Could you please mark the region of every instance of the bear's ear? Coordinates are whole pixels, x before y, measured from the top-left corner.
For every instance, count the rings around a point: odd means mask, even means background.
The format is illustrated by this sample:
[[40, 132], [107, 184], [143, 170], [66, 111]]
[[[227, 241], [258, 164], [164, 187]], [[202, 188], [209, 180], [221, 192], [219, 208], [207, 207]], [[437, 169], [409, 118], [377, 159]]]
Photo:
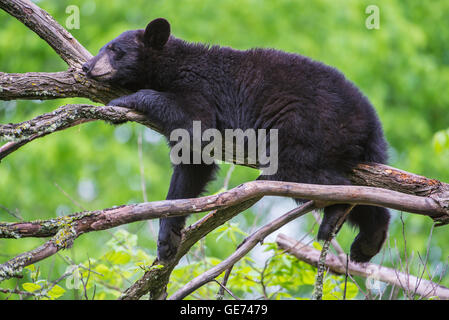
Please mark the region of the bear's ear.
[[168, 40], [170, 33], [170, 25], [168, 21], [162, 18], [157, 18], [149, 23], [146, 28], [144, 34], [143, 41], [146, 46], [154, 49], [161, 50]]

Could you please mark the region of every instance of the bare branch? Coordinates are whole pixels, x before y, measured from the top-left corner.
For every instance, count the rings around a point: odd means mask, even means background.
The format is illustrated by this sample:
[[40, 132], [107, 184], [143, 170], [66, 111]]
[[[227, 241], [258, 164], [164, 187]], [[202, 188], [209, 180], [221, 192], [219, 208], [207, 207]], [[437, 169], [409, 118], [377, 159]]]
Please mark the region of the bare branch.
[[363, 185], [389, 189], [408, 194], [412, 194], [420, 196], [428, 196], [432, 194], [445, 194], [446, 197], [449, 197], [449, 185], [438, 180], [432, 179], [385, 165], [381, 164], [374, 166], [367, 164], [361, 164], [354, 168], [351, 179], [355, 185]]
[[[426, 215], [437, 221], [448, 215], [447, 211], [430, 198], [404, 194], [394, 191], [371, 187], [353, 186], [319, 185], [274, 181], [251, 181], [224, 192], [218, 194], [192, 199], [167, 200], [128, 205], [97, 211], [83, 212], [61, 218], [45, 221], [6, 223], [0, 224], [0, 237], [7, 237], [11, 238], [37, 236], [47, 236], [55, 234], [56, 228], [49, 232], [49, 226], [58, 225], [59, 219], [69, 220], [79, 225], [80, 231], [85, 232], [108, 229], [120, 225], [131, 222], [170, 216], [178, 216], [218, 209], [222, 209], [238, 205], [246, 201], [260, 198], [264, 196], [281, 196], [314, 200], [327, 205], [337, 203], [358, 204], [382, 206], [420, 214]], [[42, 230], [48, 230], [44, 234]]]
[[10, 124], [0, 125], [0, 139], [15, 141], [30, 138], [36, 135], [41, 136], [57, 131], [62, 130], [80, 124], [96, 120], [104, 120], [113, 123], [121, 123], [129, 121], [150, 125], [145, 116], [130, 109], [121, 107], [107, 106], [96, 106], [81, 104], [70, 104], [62, 106], [53, 112], [41, 115], [31, 120], [16, 124]]
[[[16, 294], [20, 296], [29, 296], [38, 297], [36, 298], [44, 297], [49, 298], [49, 296], [45, 294], [42, 294], [42, 292], [32, 292], [24, 291], [16, 289], [8, 289], [0, 288], [0, 292], [6, 294], [13, 295], [11, 294]], [[4, 300], [8, 300], [8, 296], [7, 298]]]
[[0, 147], [0, 160], [21, 147], [37, 138], [40, 138], [52, 133], [74, 126], [84, 123], [97, 120], [103, 120], [114, 123], [123, 123], [129, 121], [137, 122], [157, 130], [160, 130], [149, 123], [145, 116], [130, 109], [110, 106], [106, 107], [87, 105], [65, 105], [50, 113], [41, 115], [31, 120], [16, 124], [10, 124], [0, 125], [0, 139], [12, 141]]
[[0, 237], [7, 238], [34, 237], [44, 237], [53, 236], [53, 238], [41, 246], [29, 252], [20, 255], [0, 265], [0, 281], [20, 275], [22, 268], [26, 266], [46, 258], [71, 245], [75, 239], [83, 233], [107, 229], [131, 222], [163, 217], [180, 215], [196, 212], [208, 211], [208, 208], [225, 208], [211, 213], [183, 231], [182, 241], [176, 258], [161, 269], [151, 269], [148, 275], [155, 278], [157, 282], [144, 283], [138, 282], [124, 294], [123, 299], [137, 299], [148, 292], [147, 285], [154, 285], [153, 294], [162, 290], [167, 283], [170, 273], [177, 264], [180, 258], [200, 239], [220, 225], [251, 206], [261, 198], [256, 196], [233, 203], [231, 194], [224, 194], [224, 198], [218, 196], [216, 205], [207, 197], [203, 198], [204, 202], [198, 208], [195, 203], [197, 199], [159, 201], [118, 207], [99, 211], [79, 213], [46, 221], [41, 221], [18, 223], [0, 223]]
[[129, 94], [129, 91], [120, 88], [112, 87], [108, 85], [86, 77], [84, 73], [78, 70], [70, 70], [68, 71], [54, 72], [50, 73], [44, 72], [12, 73], [4, 73], [0, 72], [0, 100], [14, 100], [21, 99], [44, 100], [63, 98], [81, 97], [90, 99], [95, 102], [106, 103], [119, 96]]
[[56, 253], [60, 249], [56, 245], [54, 241], [51, 240], [33, 250], [22, 254], [0, 265], [0, 281], [14, 277], [20, 277], [24, 267], [46, 258]]
[[[192, 199], [172, 200], [159, 201], [125, 206], [98, 211], [78, 213], [70, 216], [44, 221], [8, 223], [0, 224], [0, 237], [7, 238], [14, 238], [36, 236], [54, 236], [64, 230], [70, 230], [71, 234], [70, 243], [81, 234], [88, 232], [107, 229], [131, 222], [170, 216], [186, 215], [190, 213], [229, 208], [233, 216], [246, 208], [247, 203], [251, 205], [266, 195], [273, 195], [316, 200], [325, 204], [341, 203], [380, 205], [395, 208], [399, 207], [406, 211], [429, 215], [435, 221], [448, 214], [433, 201], [429, 201], [429, 198], [403, 194], [393, 191], [370, 187], [348, 186], [328, 186], [292, 183], [272, 181], [253, 181], [241, 185], [228, 191], [215, 195]], [[190, 247], [203, 236], [227, 220], [227, 215], [223, 219], [216, 213], [208, 217], [206, 221], [207, 228], [202, 231], [203, 225], [202, 220], [195, 224], [195, 228], [186, 230], [182, 245], [179, 251], [176, 262], [187, 252]], [[12, 260], [16, 266], [22, 267], [43, 259], [67, 246], [54, 247], [49, 244], [45, 248], [45, 252], [50, 254], [42, 254], [39, 250], [32, 253], [32, 258], [27, 254], [27, 259]], [[4, 271], [3, 277], [8, 277], [8, 273], [4, 270], [11, 270], [11, 261], [0, 266], [0, 275]], [[201, 237], [187, 236], [193, 229]], [[177, 264], [170, 264], [171, 268]]]
[[0, 99], [5, 100], [28, 99], [38, 99], [42, 100], [83, 96], [82, 94], [86, 89], [83, 84], [77, 81], [74, 77], [74, 73], [66, 71], [49, 73], [41, 72], [15, 73], [4, 73], [0, 72]]
[[[391, 284], [406, 290], [416, 290], [416, 293], [423, 297], [430, 297], [434, 296], [443, 299], [449, 299], [449, 289], [430, 281], [422, 279], [420, 281], [414, 276], [396, 271], [397, 270], [370, 263], [360, 264], [350, 261], [348, 264], [348, 270], [351, 275], [374, 279]], [[318, 265], [320, 255], [320, 251], [312, 247], [297, 241], [283, 234], [279, 234], [276, 241], [280, 248], [285, 250], [300, 260], [314, 266]], [[333, 272], [337, 274], [345, 274], [346, 267], [336, 255], [328, 254], [326, 258], [326, 266]]]

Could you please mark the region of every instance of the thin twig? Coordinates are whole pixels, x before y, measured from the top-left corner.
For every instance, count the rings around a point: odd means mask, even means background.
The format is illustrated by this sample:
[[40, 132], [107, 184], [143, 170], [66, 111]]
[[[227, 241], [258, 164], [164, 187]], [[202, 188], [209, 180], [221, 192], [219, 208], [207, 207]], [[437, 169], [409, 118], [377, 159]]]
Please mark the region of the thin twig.
[[218, 292], [217, 293], [217, 300], [223, 300], [224, 296], [224, 288], [226, 287], [227, 283], [227, 282], [232, 271], [234, 265], [231, 265], [226, 271], [222, 282]]
[[54, 184], [61, 192], [65, 196], [76, 206], [82, 210], [87, 211], [85, 207], [83, 206], [72, 197], [55, 182], [54, 183]]
[[[224, 285], [217, 280], [215, 279], [211, 280], [215, 282], [220, 286], [220, 289], [222, 289], [229, 293], [235, 300], [240, 300], [237, 296]], [[216, 299], [219, 300], [223, 300], [221, 299]]]
[[18, 212], [16, 213], [13, 212], [13, 211], [2, 205], [0, 205], [0, 209], [2, 209], [15, 218], [20, 221], [23, 221], [23, 219]]
[[318, 266], [315, 284], [315, 289], [313, 294], [312, 299], [316, 300], [320, 300], [322, 299], [324, 280], [324, 276], [326, 261], [326, 257], [328, 253], [331, 241], [335, 236], [338, 231], [341, 227], [345, 220], [347, 216], [351, 211], [354, 207], [354, 205], [350, 205], [345, 211], [341, 217], [339, 218], [332, 231], [330, 235], [330, 238], [325, 240], [321, 251]]

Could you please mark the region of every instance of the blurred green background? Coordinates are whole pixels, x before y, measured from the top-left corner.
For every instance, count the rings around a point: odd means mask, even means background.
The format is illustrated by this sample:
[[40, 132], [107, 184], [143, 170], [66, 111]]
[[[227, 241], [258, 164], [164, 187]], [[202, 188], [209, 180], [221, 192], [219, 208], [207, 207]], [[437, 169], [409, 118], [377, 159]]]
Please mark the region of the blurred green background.
[[[150, 1], [146, 0], [124, 1], [89, 0], [81, 1], [44, 0], [35, 2], [65, 27], [71, 14], [66, 12], [67, 5], [76, 5], [80, 12], [80, 28], [69, 30], [91, 53], [96, 54], [101, 46], [125, 30], [143, 28], [152, 18], [165, 17], [171, 22], [173, 35], [189, 41], [201, 42], [243, 49], [255, 47], [275, 48], [304, 55], [338, 68], [363, 91], [377, 109], [390, 145], [390, 164], [401, 169], [449, 182], [449, 93], [449, 1], [346, 1], [228, 0]], [[17, 216], [25, 220], [46, 219], [85, 210], [95, 210], [123, 204], [164, 199], [168, 188], [171, 171], [167, 147], [161, 136], [137, 124], [127, 124], [116, 127], [102, 122], [92, 122], [36, 140], [4, 159], [0, 165], [0, 221], [17, 221]], [[404, 213], [401, 220], [401, 213], [394, 212], [386, 251], [375, 259], [387, 265], [395, 265], [394, 258], [407, 252], [412, 263], [419, 261], [418, 256], [425, 257], [430, 242], [428, 273], [439, 275], [448, 261], [449, 247], [449, 232], [447, 227], [435, 229], [429, 242], [432, 221], [425, 217]], [[12, 73], [34, 71], [54, 72], [66, 69], [66, 65], [45, 42], [12, 17], [0, 11], [0, 71]], [[100, 257], [106, 250], [105, 242], [111, 239], [112, 230], [87, 234], [76, 240], [73, 248], [38, 264], [42, 275], [50, 279], [57, 279], [68, 267], [62, 256], [68, 256], [76, 263]], [[89, 102], [85, 99], [66, 99], [54, 101], [0, 101], [0, 123], [24, 121], [68, 103]], [[294, 206], [290, 200], [268, 198], [263, 203], [233, 220], [241, 230], [249, 231]], [[155, 255], [155, 235], [159, 224], [155, 221], [134, 223], [120, 228], [138, 236], [137, 245], [150, 255]], [[42, 243], [42, 239], [2, 240], [0, 244], [0, 263]], [[224, 236], [218, 241], [211, 236], [205, 241], [206, 256], [223, 259], [234, 250], [235, 244]], [[236, 166], [232, 172], [229, 187], [255, 179], [258, 171]], [[365, 24], [367, 18], [366, 7], [375, 4], [380, 10], [380, 29], [368, 29]], [[309, 216], [283, 231], [297, 238], [312, 227], [313, 219]], [[347, 252], [356, 233], [350, 227], [344, 227], [337, 238]], [[220, 191], [231, 165], [223, 164], [218, 179], [209, 186], [209, 193]], [[10, 280], [0, 286], [13, 287], [30, 278]], [[78, 298], [75, 290], [64, 293], [63, 298]], [[441, 283], [449, 287], [449, 276], [443, 276]], [[125, 281], [122, 285], [125, 289], [130, 283]], [[142, 179], [147, 193], [142, 190]], [[318, 230], [316, 225], [311, 236]]]

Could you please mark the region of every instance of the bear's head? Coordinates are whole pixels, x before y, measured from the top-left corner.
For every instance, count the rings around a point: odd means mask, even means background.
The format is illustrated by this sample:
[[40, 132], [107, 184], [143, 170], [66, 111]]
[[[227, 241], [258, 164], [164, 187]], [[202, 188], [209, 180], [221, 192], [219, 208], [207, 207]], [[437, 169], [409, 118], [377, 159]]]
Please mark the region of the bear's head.
[[133, 90], [142, 89], [152, 76], [151, 57], [157, 56], [158, 52], [162, 51], [170, 36], [170, 25], [166, 19], [159, 18], [150, 22], [147, 26], [145, 30], [136, 30], [126, 31], [102, 47], [97, 55], [84, 64], [82, 68], [88, 77], [101, 81], [120, 86]]

